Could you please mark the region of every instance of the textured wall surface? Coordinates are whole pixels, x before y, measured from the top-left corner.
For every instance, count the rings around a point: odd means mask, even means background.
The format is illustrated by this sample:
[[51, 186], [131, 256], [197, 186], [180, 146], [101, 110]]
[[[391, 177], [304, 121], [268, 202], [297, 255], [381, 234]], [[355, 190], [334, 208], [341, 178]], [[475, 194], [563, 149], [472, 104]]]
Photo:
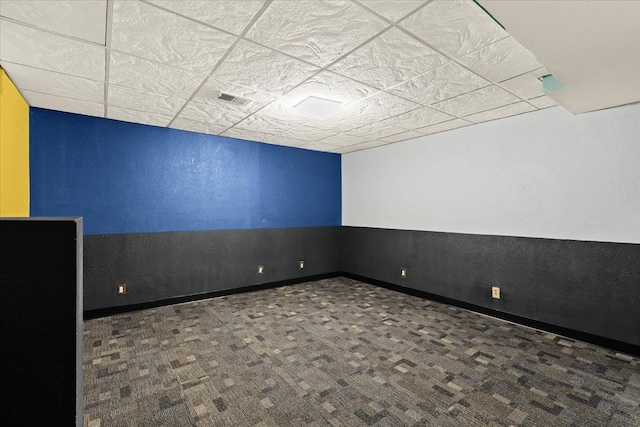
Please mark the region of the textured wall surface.
[[[434, 232], [379, 229], [360, 227], [343, 227], [342, 271], [429, 293], [541, 322], [640, 346], [640, 294], [637, 287], [640, 282], [640, 244], [627, 244]], [[491, 299], [491, 286], [501, 287], [501, 300]], [[400, 278], [400, 268], [407, 268], [407, 279]]]
[[102, 234], [227, 229], [333, 226], [341, 225], [341, 155], [251, 142], [176, 130], [96, 118], [33, 108], [31, 112], [31, 216], [83, 216], [86, 234]]
[[640, 119], [640, 103], [626, 106], [574, 116], [559, 107], [476, 125], [422, 138], [343, 155], [343, 225], [403, 229], [636, 243], [640, 243]]
[[29, 107], [3, 69], [0, 68], [0, 217], [29, 217]]
[[[85, 310], [90, 310], [145, 303], [186, 296], [210, 293], [311, 276], [340, 272], [340, 227], [300, 227], [298, 228], [203, 231], [95, 235], [85, 236]], [[116, 294], [117, 283], [127, 283], [127, 294], [122, 296]], [[258, 265], [264, 266], [264, 274], [257, 274]], [[304, 269], [299, 269], [300, 260], [304, 260]]]

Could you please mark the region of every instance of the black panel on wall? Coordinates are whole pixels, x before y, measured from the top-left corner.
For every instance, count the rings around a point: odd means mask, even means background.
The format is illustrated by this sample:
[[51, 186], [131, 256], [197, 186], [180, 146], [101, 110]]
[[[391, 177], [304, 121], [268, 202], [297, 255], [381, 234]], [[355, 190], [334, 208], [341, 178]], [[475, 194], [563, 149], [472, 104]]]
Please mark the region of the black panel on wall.
[[83, 426], [82, 349], [82, 219], [0, 219], [0, 307], [2, 330], [2, 386], [3, 390], [2, 419], [5, 425], [17, 426], [56, 425]]
[[[84, 296], [84, 307], [87, 311], [134, 305], [225, 291], [293, 279], [340, 272], [340, 237], [341, 227], [302, 227], [292, 228], [228, 230], [95, 235], [85, 235]], [[118, 283], [126, 283], [126, 295], [117, 295]], [[264, 266], [264, 274], [257, 274], [259, 264]], [[299, 269], [299, 260], [304, 260], [304, 269]]]
[[[634, 345], [640, 345], [640, 245], [566, 240], [381, 229], [358, 227], [343, 227], [342, 271], [367, 278], [421, 291], [469, 304]], [[501, 299], [491, 299], [491, 286], [501, 287]], [[407, 268], [407, 278], [401, 279], [401, 268]]]

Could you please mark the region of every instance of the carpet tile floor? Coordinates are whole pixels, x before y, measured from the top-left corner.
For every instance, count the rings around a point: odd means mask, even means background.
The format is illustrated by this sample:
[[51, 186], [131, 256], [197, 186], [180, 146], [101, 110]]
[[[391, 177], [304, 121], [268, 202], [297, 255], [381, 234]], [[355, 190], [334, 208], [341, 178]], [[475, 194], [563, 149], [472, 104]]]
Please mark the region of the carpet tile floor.
[[640, 426], [640, 359], [593, 345], [484, 316], [472, 312], [340, 277], [297, 285], [127, 313], [84, 321], [84, 423], [85, 427], [138, 426], [291, 426], [295, 427], [322, 426]]

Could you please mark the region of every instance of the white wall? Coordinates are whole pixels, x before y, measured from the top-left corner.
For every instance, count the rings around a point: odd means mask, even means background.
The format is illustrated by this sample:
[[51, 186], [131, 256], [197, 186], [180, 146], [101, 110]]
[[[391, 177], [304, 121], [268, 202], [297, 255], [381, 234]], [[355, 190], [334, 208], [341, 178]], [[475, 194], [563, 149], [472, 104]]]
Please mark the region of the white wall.
[[403, 142], [343, 155], [343, 225], [401, 229], [635, 243], [640, 243], [640, 103], [596, 112], [574, 115], [558, 107], [494, 121]]

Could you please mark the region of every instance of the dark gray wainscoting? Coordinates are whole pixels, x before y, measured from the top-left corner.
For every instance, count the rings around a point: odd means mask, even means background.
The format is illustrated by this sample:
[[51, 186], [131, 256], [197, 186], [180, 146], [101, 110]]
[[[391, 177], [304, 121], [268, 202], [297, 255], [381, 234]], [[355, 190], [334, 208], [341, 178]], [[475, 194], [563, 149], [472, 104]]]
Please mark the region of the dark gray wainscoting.
[[[382, 229], [358, 227], [342, 227], [342, 272], [424, 292], [479, 307], [626, 343], [636, 346], [640, 345], [640, 245], [566, 240]], [[491, 299], [491, 286], [501, 287], [501, 299]], [[400, 273], [402, 268], [407, 268], [407, 277], [403, 279]]]
[[[84, 307], [86, 311], [93, 311], [145, 304], [184, 297], [202, 295], [307, 277], [340, 272], [340, 240], [341, 226], [289, 228], [171, 232], [97, 235], [86, 235], [84, 242]], [[118, 283], [126, 283], [126, 295], [117, 295]], [[259, 264], [264, 266], [264, 274], [257, 274]], [[299, 260], [304, 260], [304, 270], [299, 269]]]

